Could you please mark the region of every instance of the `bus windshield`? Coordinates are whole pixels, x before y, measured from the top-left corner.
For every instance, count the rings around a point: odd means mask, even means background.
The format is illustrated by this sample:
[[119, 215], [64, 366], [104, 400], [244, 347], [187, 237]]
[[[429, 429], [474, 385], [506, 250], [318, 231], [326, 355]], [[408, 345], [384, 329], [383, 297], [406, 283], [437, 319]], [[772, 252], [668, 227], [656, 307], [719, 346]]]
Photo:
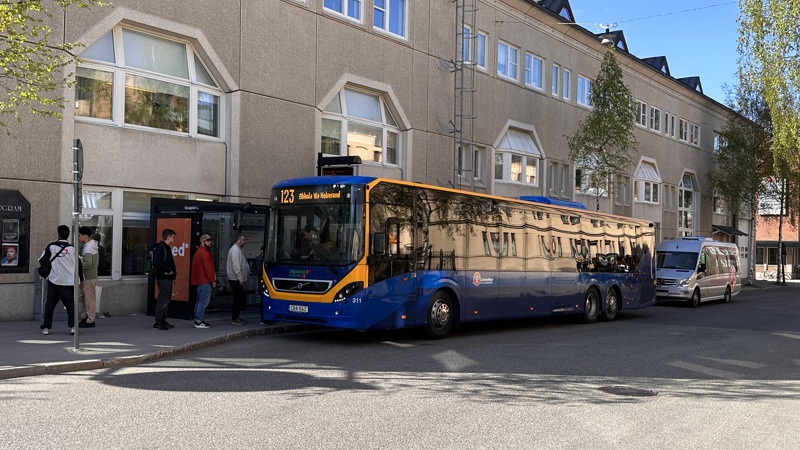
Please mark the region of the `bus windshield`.
[[337, 199], [333, 201], [321, 200], [304, 202], [300, 201], [275, 205], [270, 218], [269, 230], [270, 236], [265, 254], [265, 263], [296, 264], [306, 266], [345, 266], [357, 263], [364, 256], [364, 211], [363, 204], [357, 200], [359, 196], [351, 197], [347, 194], [345, 202]]

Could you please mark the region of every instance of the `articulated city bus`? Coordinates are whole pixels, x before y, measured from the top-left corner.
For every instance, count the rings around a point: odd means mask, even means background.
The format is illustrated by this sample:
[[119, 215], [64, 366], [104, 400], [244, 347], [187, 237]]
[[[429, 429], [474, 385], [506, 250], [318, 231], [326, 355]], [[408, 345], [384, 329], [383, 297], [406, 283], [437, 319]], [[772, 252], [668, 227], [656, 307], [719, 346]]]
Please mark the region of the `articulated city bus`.
[[640, 309], [655, 304], [653, 267], [654, 229], [652, 222], [586, 211], [582, 204], [532, 197], [512, 199], [389, 179], [360, 176], [325, 176], [285, 180], [273, 186], [262, 277], [262, 319], [361, 330], [375, 330], [424, 327], [431, 338], [442, 338], [460, 324], [477, 321], [573, 314], [590, 324], [600, 319], [613, 320], [619, 311]]

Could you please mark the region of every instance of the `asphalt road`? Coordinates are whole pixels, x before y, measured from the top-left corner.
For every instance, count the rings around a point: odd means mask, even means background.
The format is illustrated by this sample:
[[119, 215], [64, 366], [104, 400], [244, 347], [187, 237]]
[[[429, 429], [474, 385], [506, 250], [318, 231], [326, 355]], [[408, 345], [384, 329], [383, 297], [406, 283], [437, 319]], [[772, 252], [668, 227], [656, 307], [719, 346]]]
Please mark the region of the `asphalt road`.
[[730, 304], [710, 303], [695, 309], [680, 305], [662, 305], [618, 316], [615, 322], [584, 325], [570, 318], [501, 322], [466, 326], [446, 340], [430, 341], [413, 331], [370, 333], [329, 330], [255, 337], [197, 351], [149, 365], [0, 381], [2, 448], [244, 448], [381, 448], [462, 449], [466, 448], [639, 449], [795, 449], [800, 420], [800, 289], [777, 288], [767, 290], [747, 289]]

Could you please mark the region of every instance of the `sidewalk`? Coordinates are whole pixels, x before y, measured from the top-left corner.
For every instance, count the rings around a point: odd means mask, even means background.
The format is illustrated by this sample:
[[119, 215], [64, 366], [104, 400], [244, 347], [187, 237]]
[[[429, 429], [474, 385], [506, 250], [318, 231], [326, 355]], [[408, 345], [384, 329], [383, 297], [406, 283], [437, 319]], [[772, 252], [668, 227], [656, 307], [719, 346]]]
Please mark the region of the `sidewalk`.
[[152, 328], [153, 316], [135, 315], [115, 317], [98, 317], [95, 328], [76, 328], [80, 345], [76, 351], [74, 336], [70, 335], [66, 322], [54, 322], [50, 335], [41, 335], [38, 321], [0, 322], [0, 338], [3, 348], [0, 358], [0, 379], [97, 369], [122, 365], [142, 364], [195, 349], [253, 336], [305, 329], [306, 326], [282, 323], [267, 326], [260, 323], [260, 314], [256, 307], [243, 311], [241, 317], [248, 322], [243, 326], [231, 325], [230, 310], [206, 312], [206, 322], [213, 326], [208, 329], [195, 329], [191, 320], [168, 319], [174, 328], [163, 331]]

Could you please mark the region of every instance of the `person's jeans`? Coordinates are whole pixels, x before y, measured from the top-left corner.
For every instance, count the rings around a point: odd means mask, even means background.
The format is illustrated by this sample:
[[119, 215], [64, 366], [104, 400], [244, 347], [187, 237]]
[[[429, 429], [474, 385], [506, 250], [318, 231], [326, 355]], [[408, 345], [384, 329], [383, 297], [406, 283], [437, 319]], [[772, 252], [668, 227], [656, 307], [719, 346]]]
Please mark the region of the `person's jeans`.
[[194, 313], [194, 322], [203, 322], [204, 318], [205, 310], [209, 303], [212, 291], [212, 283], [204, 283], [196, 286], [196, 301]]

